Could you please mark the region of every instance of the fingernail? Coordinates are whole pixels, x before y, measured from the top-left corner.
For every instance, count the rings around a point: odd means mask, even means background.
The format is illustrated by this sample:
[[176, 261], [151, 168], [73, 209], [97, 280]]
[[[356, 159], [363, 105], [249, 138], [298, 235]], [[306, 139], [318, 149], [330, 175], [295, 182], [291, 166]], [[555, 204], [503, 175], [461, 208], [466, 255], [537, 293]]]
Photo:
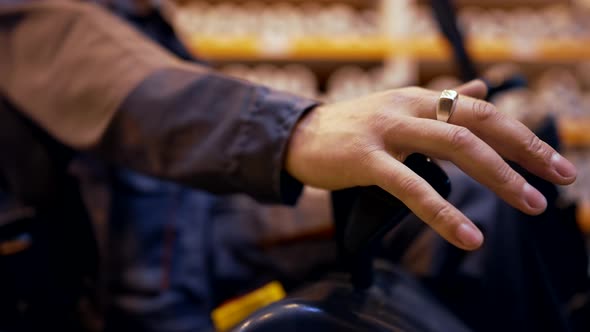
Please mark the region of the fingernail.
[[526, 202], [529, 207], [535, 210], [544, 210], [547, 206], [547, 201], [545, 197], [536, 189], [529, 184], [527, 182], [524, 187], [524, 193]]
[[551, 163], [557, 173], [561, 176], [568, 179], [577, 176], [577, 171], [575, 166], [565, 158], [563, 158], [560, 154], [556, 153], [551, 157]]
[[456, 235], [459, 240], [465, 247], [470, 248], [477, 248], [482, 244], [483, 240], [483, 234], [476, 227], [471, 224], [463, 223], [458, 227], [456, 231]]

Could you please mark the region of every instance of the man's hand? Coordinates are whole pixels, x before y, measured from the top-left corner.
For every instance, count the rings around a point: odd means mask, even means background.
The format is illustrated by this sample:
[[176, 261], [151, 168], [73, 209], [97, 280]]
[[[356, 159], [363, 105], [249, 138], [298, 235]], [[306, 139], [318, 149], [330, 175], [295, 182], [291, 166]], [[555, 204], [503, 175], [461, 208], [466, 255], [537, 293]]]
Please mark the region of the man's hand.
[[502, 157], [517, 163], [533, 173], [555, 184], [566, 185], [575, 181], [577, 171], [571, 163], [538, 138], [523, 124], [497, 111], [493, 105], [478, 99], [485, 96], [486, 88], [482, 81], [474, 81], [456, 89], [461, 95], [448, 124], [436, 120], [436, 107], [440, 93], [419, 88], [406, 88], [379, 93], [351, 101], [317, 107], [304, 117], [295, 129], [287, 150], [286, 169], [293, 176], [305, 184], [331, 190], [357, 186], [378, 185], [402, 201], [420, 218], [451, 243], [463, 249], [476, 249], [483, 243], [483, 236], [468, 218], [444, 199], [425, 181], [401, 163], [411, 153], [421, 153], [439, 159], [449, 160], [475, 179], [492, 190], [509, 204], [530, 215], [542, 214], [547, 205], [546, 198], [505, 162]]

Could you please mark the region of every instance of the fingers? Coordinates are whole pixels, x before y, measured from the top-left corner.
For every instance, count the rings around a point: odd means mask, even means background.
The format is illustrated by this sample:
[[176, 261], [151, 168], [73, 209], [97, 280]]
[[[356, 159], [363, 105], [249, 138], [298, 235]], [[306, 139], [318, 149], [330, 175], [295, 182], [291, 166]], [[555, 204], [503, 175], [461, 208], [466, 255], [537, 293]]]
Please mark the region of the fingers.
[[483, 242], [483, 236], [471, 221], [453, 206], [439, 195], [426, 181], [400, 162], [393, 158], [385, 151], [380, 150], [372, 153], [369, 162], [376, 184], [399, 199], [422, 220], [448, 241], [456, 246], [466, 250], [473, 250], [479, 248]]
[[503, 156], [508, 159], [516, 162], [533, 173], [553, 183], [564, 185], [574, 182], [577, 174], [575, 167], [547, 144], [541, 140], [523, 124], [517, 120], [497, 111], [493, 105], [484, 101], [463, 96], [458, 102], [457, 108], [452, 119], [453, 123], [468, 128], [485, 141]]
[[482, 80], [473, 80], [466, 83], [454, 89], [460, 94], [472, 97], [478, 99], [485, 99], [488, 93], [487, 86]]
[[[542, 141], [524, 125], [517, 120], [497, 111], [494, 105], [479, 99], [461, 95], [458, 100], [455, 110], [449, 120], [450, 123], [467, 128], [473, 133], [484, 141], [502, 156], [517, 163], [533, 173], [551, 182], [562, 185], [572, 184], [575, 180], [577, 173], [575, 167], [546, 143]], [[416, 91], [419, 104], [416, 114], [418, 117], [436, 119], [435, 109], [440, 93], [425, 90]], [[470, 83], [471, 87], [465, 90], [472, 92], [477, 89], [474, 83]]]
[[498, 153], [482, 140], [466, 128], [447, 124], [443, 122], [429, 119], [409, 118], [409, 125], [397, 130], [391, 142], [395, 142], [397, 148], [407, 151], [416, 151], [437, 158], [451, 161], [469, 175], [482, 184], [494, 191], [497, 195], [516, 208], [526, 213], [534, 215], [542, 213], [548, 204], [544, 196], [530, 185], [524, 178], [510, 167]]

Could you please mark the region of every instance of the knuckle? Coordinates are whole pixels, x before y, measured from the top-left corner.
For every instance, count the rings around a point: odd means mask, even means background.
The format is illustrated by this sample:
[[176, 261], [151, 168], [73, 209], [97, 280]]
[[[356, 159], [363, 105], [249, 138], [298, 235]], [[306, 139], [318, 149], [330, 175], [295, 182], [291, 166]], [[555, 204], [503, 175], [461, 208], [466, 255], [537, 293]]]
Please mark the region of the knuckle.
[[393, 104], [399, 108], [402, 104], [404, 109], [413, 116], [424, 118], [433, 118], [435, 114], [434, 111], [434, 107], [429, 107], [435, 104], [434, 103], [435, 97], [432, 91], [419, 87], [407, 87], [399, 90], [391, 99]]
[[388, 101], [391, 105], [403, 105], [407, 103], [412, 100], [413, 96], [413, 95], [410, 91], [411, 88], [403, 88], [405, 89], [393, 90], [387, 95]]
[[536, 135], [532, 134], [528, 141], [528, 142], [525, 147], [526, 151], [528, 155], [533, 156], [539, 159], [544, 159], [544, 158], [549, 152], [544, 142], [537, 137]]
[[479, 100], [475, 100], [472, 106], [473, 113], [477, 121], [484, 121], [489, 119], [493, 117], [497, 114], [497, 112], [494, 106], [490, 103], [483, 101]]
[[499, 186], [503, 186], [508, 185], [515, 184], [518, 179], [518, 175], [517, 174], [508, 164], [504, 163], [501, 164], [496, 171], [496, 179], [497, 177], [496, 184]]
[[412, 100], [417, 96], [418, 96], [422, 95], [421, 90], [421, 88], [417, 87], [406, 87], [408, 88], [403, 88], [398, 90], [394, 90], [395, 92], [393, 95], [397, 98], [404, 100]]
[[388, 177], [384, 170], [375, 166], [382, 163], [382, 150], [378, 147], [374, 147], [372, 148], [368, 148], [362, 152], [358, 158], [356, 158], [356, 161], [360, 167], [366, 171], [360, 174], [356, 179], [363, 185], [371, 185], [385, 181], [389, 178]]
[[375, 125], [380, 129], [383, 134], [383, 139], [388, 149], [395, 149], [397, 144], [399, 144], [399, 140], [412, 134], [412, 131], [415, 129], [409, 121], [405, 121], [401, 119], [396, 118], [386, 122], [382, 122]]
[[408, 176], [404, 178], [399, 182], [399, 187], [402, 193], [405, 195], [413, 196], [420, 195], [421, 191], [421, 184], [422, 186], [421, 180], [414, 176]]
[[387, 128], [387, 125], [390, 125], [392, 120], [391, 112], [385, 109], [381, 109], [371, 113], [368, 117], [369, 125], [380, 132], [381, 129], [383, 129]]
[[432, 213], [431, 217], [427, 222], [429, 225], [433, 227], [437, 227], [446, 223], [452, 217], [453, 211], [449, 204], [442, 204], [434, 209]]
[[376, 147], [365, 147], [363, 143], [359, 141], [353, 144], [357, 145], [359, 151], [362, 151], [359, 156], [358, 159], [360, 164], [365, 165], [369, 165], [377, 161], [378, 159], [378, 154], [381, 150], [380, 148]]
[[[429, 118], [431, 112], [425, 112], [424, 107], [424, 105], [428, 105], [429, 104], [428, 99], [426, 96], [422, 95], [415, 95], [409, 100], [408, 101], [408, 106], [413, 110], [413, 114], [416, 116], [424, 118]], [[431, 115], [434, 115], [433, 111]]]
[[473, 143], [473, 136], [474, 136], [470, 130], [464, 127], [455, 127], [450, 133], [450, 138], [449, 138], [451, 146], [455, 149], [461, 149], [466, 147]]
[[423, 94], [425, 90], [425, 89], [422, 88], [417, 86], [411, 86], [404, 89], [410, 94], [414, 94], [412, 95], [419, 94]]

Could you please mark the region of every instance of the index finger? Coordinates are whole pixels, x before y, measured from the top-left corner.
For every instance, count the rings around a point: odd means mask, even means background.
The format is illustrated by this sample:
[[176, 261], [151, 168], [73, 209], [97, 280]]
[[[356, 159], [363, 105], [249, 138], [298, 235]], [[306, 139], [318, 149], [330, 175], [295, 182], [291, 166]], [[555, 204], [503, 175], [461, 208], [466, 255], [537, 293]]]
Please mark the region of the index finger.
[[376, 151], [371, 156], [370, 163], [373, 176], [376, 184], [400, 200], [418, 217], [449, 242], [460, 248], [467, 250], [473, 250], [479, 248], [483, 242], [483, 235], [471, 221], [455, 207], [438, 194], [436, 190], [425, 180], [415, 173], [405, 165], [394, 158], [384, 151]]

